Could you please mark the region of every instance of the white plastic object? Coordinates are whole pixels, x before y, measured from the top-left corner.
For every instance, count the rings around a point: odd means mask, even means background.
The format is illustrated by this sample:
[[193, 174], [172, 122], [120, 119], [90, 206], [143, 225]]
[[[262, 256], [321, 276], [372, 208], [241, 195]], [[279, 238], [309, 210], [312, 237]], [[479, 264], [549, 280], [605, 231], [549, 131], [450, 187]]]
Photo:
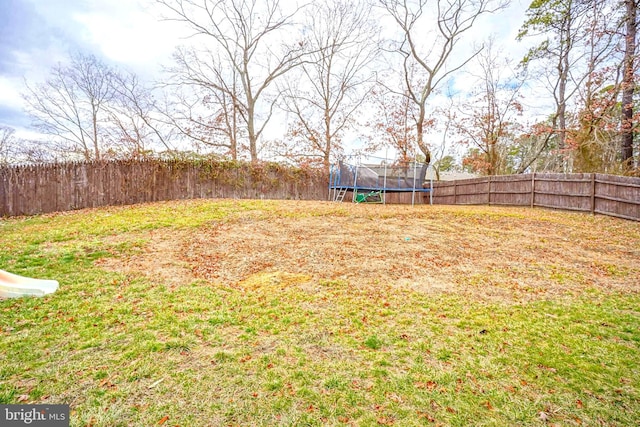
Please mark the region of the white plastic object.
[[15, 298], [25, 296], [36, 296], [38, 297], [53, 293], [58, 289], [59, 285], [58, 281], [54, 280], [47, 280], [30, 278], [10, 273], [0, 269], [0, 297], [5, 298]]

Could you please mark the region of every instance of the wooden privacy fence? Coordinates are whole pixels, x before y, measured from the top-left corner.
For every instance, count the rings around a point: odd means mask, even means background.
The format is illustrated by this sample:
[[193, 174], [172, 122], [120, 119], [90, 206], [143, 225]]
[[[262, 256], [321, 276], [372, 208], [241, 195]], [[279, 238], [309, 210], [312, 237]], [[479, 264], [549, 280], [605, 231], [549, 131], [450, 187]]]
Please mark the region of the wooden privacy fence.
[[479, 204], [542, 207], [595, 213], [640, 221], [640, 178], [588, 173], [573, 174], [535, 173], [529, 174], [484, 177], [463, 180], [434, 182], [433, 197], [433, 204], [464, 204], [468, 205]]
[[121, 205], [168, 200], [202, 198], [279, 199], [293, 199], [326, 200], [328, 196], [328, 176], [320, 170], [292, 168], [273, 163], [253, 165], [241, 162], [126, 160], [127, 161], [87, 162], [0, 167], [0, 217], [26, 215], [113, 205]]

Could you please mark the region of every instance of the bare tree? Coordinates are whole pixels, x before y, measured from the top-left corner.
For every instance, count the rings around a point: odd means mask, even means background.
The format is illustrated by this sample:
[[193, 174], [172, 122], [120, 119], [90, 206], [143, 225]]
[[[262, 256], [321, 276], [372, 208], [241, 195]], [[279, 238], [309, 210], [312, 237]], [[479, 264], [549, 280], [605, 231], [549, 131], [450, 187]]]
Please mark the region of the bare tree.
[[[200, 62], [197, 67], [210, 72], [220, 65], [230, 65], [237, 74], [241, 87], [240, 97], [225, 85], [213, 85], [215, 89], [226, 93], [233, 98], [237, 96], [238, 110], [247, 129], [250, 157], [253, 162], [258, 161], [258, 141], [272, 115], [276, 99], [269, 99], [268, 90], [277, 79], [300, 64], [306, 52], [303, 40], [299, 39], [288, 45], [282, 40], [292, 40], [293, 18], [299, 9], [286, 13], [282, 10], [280, 0], [155, 0], [171, 13], [167, 19], [185, 23], [194, 31], [194, 35], [201, 36], [213, 42], [217, 51], [226, 59], [224, 64], [208, 62], [213, 56], [209, 50], [205, 52], [208, 56], [201, 56], [193, 49], [194, 59]], [[216, 83], [215, 79], [208, 78], [206, 84]], [[191, 80], [197, 84], [197, 77]]]
[[417, 113], [417, 109], [408, 96], [398, 95], [388, 91], [382, 90], [376, 90], [374, 93], [374, 98], [377, 109], [375, 117], [371, 124], [377, 138], [382, 142], [385, 147], [389, 147], [397, 152], [397, 157], [400, 161], [407, 162], [413, 160], [416, 155], [416, 136], [414, 128]]
[[522, 106], [520, 100], [520, 91], [525, 81], [524, 75], [519, 75], [512, 69], [509, 60], [501, 60], [504, 56], [501, 51], [495, 51], [493, 38], [485, 44], [485, 48], [475, 59], [473, 68], [478, 70], [478, 74], [470, 73], [475, 76], [476, 85], [468, 101], [462, 104], [454, 128], [461, 137], [461, 142], [476, 149], [479, 155], [466, 160], [476, 162], [474, 169], [487, 175], [493, 175], [512, 172], [508, 167], [506, 154], [510, 143], [514, 138], [514, 134], [519, 127], [517, 117], [522, 114]]
[[4, 125], [0, 125], [0, 166], [12, 164], [28, 164], [56, 162], [57, 158], [50, 148], [43, 141], [33, 140], [23, 138], [15, 136], [15, 129]]
[[441, 171], [451, 171], [455, 166], [455, 159], [453, 155], [447, 154], [447, 142], [450, 138], [450, 134], [454, 131], [454, 127], [458, 119], [455, 110], [455, 105], [452, 93], [447, 93], [447, 104], [438, 106], [435, 111], [437, 115], [438, 119], [433, 119], [434, 123], [434, 127], [441, 137], [440, 143], [435, 148], [431, 150], [433, 170], [437, 181], [441, 180]]
[[[403, 57], [403, 77], [405, 90], [397, 92], [407, 96], [418, 108], [418, 113], [415, 121], [417, 142], [418, 146], [425, 156], [425, 160], [428, 164], [431, 160], [430, 147], [424, 142], [423, 135], [425, 127], [427, 100], [442, 82], [465, 65], [478, 53], [479, 49], [474, 50], [462, 57], [457, 56], [454, 62], [452, 53], [460, 51], [458, 43], [481, 15], [494, 12], [506, 6], [506, 1], [498, 0], [378, 0], [378, 2], [397, 25], [402, 35], [402, 40], [392, 49]], [[435, 29], [427, 34], [425, 29]]]
[[27, 104], [27, 111], [31, 116], [37, 129], [46, 134], [53, 136], [64, 145], [64, 149], [77, 153], [87, 160], [101, 159], [106, 143], [107, 133], [103, 127], [107, 117], [106, 106], [114, 97], [113, 79], [114, 75], [112, 69], [92, 55], [74, 54], [68, 66], [59, 64], [52, 69], [49, 78], [44, 83], [33, 86], [26, 85], [27, 90], [23, 97]]
[[52, 150], [50, 141], [46, 141], [33, 139], [20, 139], [19, 143], [19, 147], [16, 151], [17, 162], [30, 164], [53, 163], [60, 161], [68, 160], [68, 154], [61, 151]]
[[308, 157], [319, 157], [325, 169], [328, 170], [333, 153], [342, 149], [342, 136], [356, 123], [355, 116], [360, 109], [371, 87], [372, 73], [370, 69], [367, 74], [367, 67], [375, 59], [377, 51], [376, 36], [378, 32], [370, 18], [370, 8], [362, 1], [331, 0], [326, 3], [313, 4], [307, 11], [307, 27], [309, 56], [301, 68], [301, 76], [296, 75], [288, 79], [283, 89], [284, 95], [283, 103], [284, 109], [296, 118], [289, 131], [289, 137], [296, 142], [294, 155]]
[[201, 145], [218, 151], [222, 150], [222, 155], [228, 155], [235, 160], [243, 147], [242, 140], [248, 133], [241, 128], [241, 123], [246, 114], [241, 113], [242, 103], [242, 86], [235, 68], [222, 56], [207, 49], [197, 50], [193, 48], [179, 47], [174, 54], [174, 66], [167, 69], [171, 80], [165, 85], [172, 91], [169, 95], [171, 100], [163, 110], [165, 121], [175, 128], [179, 134], [197, 146]]
[[14, 151], [16, 147], [16, 142], [14, 134], [15, 130], [9, 126], [0, 125], [0, 166], [8, 164], [11, 162], [15, 155]]
[[126, 157], [143, 157], [151, 155], [153, 151], [159, 148], [165, 150], [173, 150], [172, 141], [172, 132], [164, 126], [159, 116], [159, 106], [152, 93], [151, 89], [143, 85], [136, 74], [128, 72], [114, 72], [113, 81], [114, 97], [107, 107], [110, 137], [117, 154]]

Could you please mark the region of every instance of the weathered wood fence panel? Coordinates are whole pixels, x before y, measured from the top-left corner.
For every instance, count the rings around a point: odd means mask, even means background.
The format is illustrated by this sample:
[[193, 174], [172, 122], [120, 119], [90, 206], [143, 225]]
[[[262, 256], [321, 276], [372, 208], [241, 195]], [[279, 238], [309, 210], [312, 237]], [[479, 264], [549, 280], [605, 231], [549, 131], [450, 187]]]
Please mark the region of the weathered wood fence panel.
[[572, 174], [568, 175], [558, 174], [540, 174], [535, 176], [535, 181], [534, 202], [534, 206], [553, 208], [559, 208], [569, 210], [588, 212], [592, 212], [591, 203], [592, 183], [591, 174]]
[[531, 180], [525, 176], [493, 176], [489, 181], [490, 189], [487, 196], [490, 205], [529, 205], [531, 196]]
[[293, 199], [326, 200], [328, 196], [328, 177], [321, 170], [302, 170], [275, 164], [252, 165], [243, 163], [163, 161], [150, 160], [146, 161], [123, 161], [53, 164], [0, 167], [0, 217], [26, 215], [113, 205], [123, 205], [166, 200], [204, 198], [271, 199]]
[[479, 204], [542, 207], [595, 213], [640, 221], [640, 178], [626, 177], [601, 174], [562, 174], [542, 173], [540, 174], [529, 174], [485, 177], [463, 180], [434, 182], [433, 197], [433, 204], [455, 204], [466, 205]]
[[596, 213], [610, 215], [628, 219], [640, 220], [640, 178], [631, 178], [616, 176], [599, 174], [595, 174], [593, 181], [594, 195], [595, 193], [592, 210]]

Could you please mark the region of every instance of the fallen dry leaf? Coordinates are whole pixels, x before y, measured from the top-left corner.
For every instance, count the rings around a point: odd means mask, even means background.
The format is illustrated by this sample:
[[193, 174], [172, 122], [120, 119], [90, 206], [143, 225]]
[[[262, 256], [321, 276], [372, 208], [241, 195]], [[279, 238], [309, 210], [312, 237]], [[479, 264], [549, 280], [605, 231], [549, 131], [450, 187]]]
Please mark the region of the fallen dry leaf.
[[417, 413], [419, 417], [419, 418], [423, 418], [428, 420], [430, 422], [435, 422], [435, 418], [429, 414], [425, 412], [418, 411]]
[[394, 424], [395, 421], [392, 418], [388, 417], [380, 417], [376, 419], [377, 423], [381, 425], [385, 425], [389, 426]]
[[437, 383], [436, 383], [432, 381], [429, 381], [425, 382], [416, 382], [415, 385], [417, 388], [421, 388], [426, 389], [430, 391], [434, 390], [437, 386]]

